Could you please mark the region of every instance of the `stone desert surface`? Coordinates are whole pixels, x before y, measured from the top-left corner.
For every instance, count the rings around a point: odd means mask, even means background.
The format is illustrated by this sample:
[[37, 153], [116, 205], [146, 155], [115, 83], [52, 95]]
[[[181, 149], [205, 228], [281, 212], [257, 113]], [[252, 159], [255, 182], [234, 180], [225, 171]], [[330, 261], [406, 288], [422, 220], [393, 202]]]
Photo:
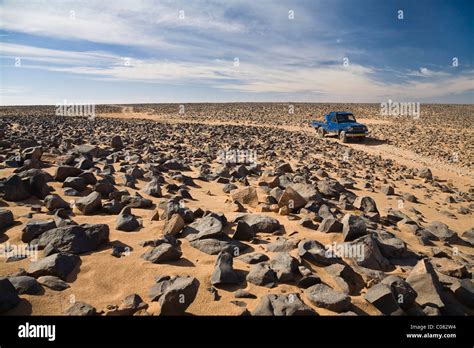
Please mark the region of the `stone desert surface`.
[[[171, 104], [97, 105], [95, 118], [55, 116], [55, 106], [0, 107], [0, 314], [5, 315], [406, 315], [474, 315], [474, 287], [472, 281], [474, 254], [474, 105], [422, 105], [420, 118], [380, 116], [380, 104], [233, 103], [229, 104]], [[340, 144], [337, 138], [319, 138], [308, 122], [332, 110], [350, 111], [369, 128], [369, 138], [363, 143]]]

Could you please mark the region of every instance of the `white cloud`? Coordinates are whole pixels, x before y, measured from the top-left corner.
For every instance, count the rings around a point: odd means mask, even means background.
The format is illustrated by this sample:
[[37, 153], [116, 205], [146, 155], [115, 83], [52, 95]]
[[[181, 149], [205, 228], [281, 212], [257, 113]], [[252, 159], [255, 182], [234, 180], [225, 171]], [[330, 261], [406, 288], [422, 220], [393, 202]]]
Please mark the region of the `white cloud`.
[[[474, 85], [474, 71], [465, 72], [462, 76], [454, 76], [447, 74], [432, 74], [433, 79], [426, 81], [410, 80], [404, 83], [383, 83], [374, 79], [376, 71], [370, 68], [354, 64], [348, 66], [334, 65], [295, 68], [291, 65], [281, 65], [257, 64], [249, 62], [241, 62], [237, 68], [232, 60], [173, 61], [154, 59], [132, 59], [129, 66], [124, 65], [122, 57], [100, 52], [77, 52], [54, 50], [28, 46], [5, 44], [5, 51], [12, 56], [22, 55], [28, 57], [32, 62], [21, 67], [69, 73], [100, 80], [133, 81], [152, 83], [164, 83], [174, 85], [203, 85], [219, 89], [251, 93], [269, 93], [317, 95], [326, 100], [362, 102], [366, 101], [379, 102], [388, 98], [395, 100], [417, 100], [425, 98], [438, 97], [449, 94], [457, 94], [472, 90]], [[62, 65], [54, 65], [44, 63], [55, 63], [59, 61]]]
[[449, 74], [445, 72], [441, 71], [434, 71], [429, 69], [425, 67], [421, 67], [418, 71], [411, 71], [407, 73], [407, 76], [426, 77], [440, 77], [449, 76]]

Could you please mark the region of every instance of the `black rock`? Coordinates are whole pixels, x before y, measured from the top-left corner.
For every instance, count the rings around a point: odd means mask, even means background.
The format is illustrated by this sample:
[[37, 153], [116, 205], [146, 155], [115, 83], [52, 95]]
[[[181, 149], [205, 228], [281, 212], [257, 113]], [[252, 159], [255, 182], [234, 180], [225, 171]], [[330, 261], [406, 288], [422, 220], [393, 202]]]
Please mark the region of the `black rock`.
[[373, 305], [381, 312], [386, 315], [390, 315], [400, 310], [400, 308], [391, 290], [390, 286], [380, 283], [370, 287], [364, 297], [367, 301]]
[[75, 177], [79, 176], [82, 172], [82, 170], [78, 168], [70, 166], [58, 166], [56, 170], [54, 177], [55, 180], [58, 181], [62, 182], [67, 179], [65, 178], [71, 177]]
[[105, 224], [83, 224], [81, 225], [73, 225], [57, 228], [44, 232], [39, 238], [37, 243], [38, 247], [46, 249], [44, 250], [45, 255], [50, 255], [56, 252], [79, 254], [96, 250], [101, 245], [109, 241], [109, 227]]
[[85, 189], [87, 185], [84, 178], [80, 177], [69, 177], [64, 180], [62, 187], [65, 188], [71, 188], [79, 192], [81, 192]]
[[326, 233], [335, 232], [342, 232], [343, 226], [341, 222], [340, 222], [335, 218], [331, 216], [329, 216], [324, 218], [319, 226], [318, 231]]
[[246, 241], [250, 241], [255, 237], [255, 233], [254, 231], [246, 222], [242, 221], [238, 221], [236, 228], [236, 230], [232, 238], [238, 240]]
[[306, 289], [305, 292], [306, 297], [316, 306], [328, 309], [332, 311], [339, 312], [344, 312], [349, 310], [351, 305], [351, 301], [350, 297], [333, 289], [328, 286], [324, 284], [316, 284]]
[[68, 284], [59, 278], [55, 276], [51, 276], [47, 275], [46, 276], [42, 276], [37, 279], [38, 283], [51, 289], [57, 291], [61, 291], [66, 289], [70, 287], [69, 284]]
[[211, 276], [211, 284], [215, 285], [226, 284], [238, 284], [240, 281], [237, 273], [233, 269], [233, 259], [232, 255], [226, 252], [221, 252], [218, 256], [216, 261], [214, 270]]
[[141, 257], [153, 263], [163, 263], [172, 261], [176, 261], [180, 259], [182, 255], [181, 249], [177, 246], [168, 243], [164, 243], [157, 246], [152, 249], [141, 255]]
[[122, 231], [128, 232], [136, 230], [140, 227], [140, 224], [136, 217], [131, 213], [131, 208], [129, 207], [125, 207], [120, 213], [117, 217], [116, 222], [116, 229]]
[[68, 203], [61, 198], [61, 197], [56, 194], [53, 194], [46, 196], [44, 200], [44, 203], [46, 207], [49, 211], [53, 211], [57, 209], [70, 209], [69, 203]]
[[156, 179], [154, 179], [152, 180], [146, 184], [142, 191], [145, 193], [154, 197], [161, 197], [162, 195], [161, 187], [159, 183]]
[[268, 256], [262, 253], [249, 253], [251, 254], [246, 254], [239, 257], [239, 260], [245, 263], [250, 264], [254, 264], [262, 262], [269, 260]]
[[0, 234], [4, 232], [2, 230], [14, 224], [14, 218], [12, 213], [10, 210], [2, 209], [0, 207]]
[[344, 241], [351, 241], [357, 238], [366, 234], [367, 232], [367, 228], [364, 220], [359, 216], [350, 214], [346, 214], [342, 220]]
[[330, 265], [336, 261], [334, 258], [328, 257], [325, 247], [320, 243], [314, 240], [302, 240], [298, 245], [298, 253], [300, 257], [309, 261], [322, 265]]
[[28, 221], [22, 231], [21, 241], [28, 243], [34, 239], [38, 237], [43, 233], [49, 230], [56, 228], [55, 220], [40, 220], [36, 221], [34, 220], [32, 221]]
[[277, 282], [277, 276], [275, 272], [271, 268], [269, 262], [263, 262], [252, 265], [246, 277], [247, 281], [253, 284], [263, 286], [270, 287], [274, 287]]
[[34, 278], [30, 276], [16, 276], [8, 277], [8, 278], [19, 294], [37, 295], [41, 293], [42, 292], [42, 288], [38, 281]]
[[357, 255], [352, 255], [352, 258], [357, 265], [374, 270], [387, 271], [391, 269], [391, 264], [389, 260], [385, 258], [381, 252], [377, 242], [375, 238], [371, 235], [367, 235], [354, 240], [350, 245], [360, 252], [356, 252]]
[[209, 215], [197, 220], [189, 225], [183, 229], [183, 234], [190, 242], [202, 239], [206, 239], [220, 237], [224, 236], [223, 225], [221, 221], [217, 218]]
[[6, 278], [0, 278], [0, 313], [3, 313], [17, 306], [20, 301], [18, 294], [18, 292], [10, 281]]
[[161, 315], [182, 315], [194, 300], [197, 294], [199, 286], [199, 282], [196, 278], [190, 277], [177, 276], [166, 278], [157, 284], [160, 290], [156, 297], [155, 295], [153, 300], [158, 300], [161, 306]]
[[89, 215], [94, 213], [100, 211], [102, 207], [101, 200], [101, 193], [95, 191], [84, 197], [77, 200], [76, 199], [75, 205], [78, 210], [85, 215]]
[[78, 256], [69, 254], [58, 253], [42, 258], [35, 262], [30, 263], [27, 272], [30, 275], [36, 278], [41, 276], [50, 275], [56, 276], [64, 280], [74, 269], [80, 262], [80, 258]]
[[294, 293], [288, 294], [271, 294], [265, 295], [252, 313], [253, 316], [315, 316], [318, 314], [315, 312], [301, 300], [298, 294]]
[[240, 221], [244, 222], [252, 229], [255, 234], [260, 232], [265, 233], [272, 233], [280, 229], [280, 224], [278, 220], [274, 218], [265, 215], [257, 214], [242, 214], [237, 216], [233, 221], [238, 223]]
[[191, 246], [201, 251], [210, 255], [216, 255], [221, 252], [225, 251], [231, 254], [235, 257], [239, 256], [243, 252], [248, 248], [248, 246], [236, 240], [231, 239], [226, 236], [218, 239], [213, 238], [205, 239], [201, 239], [190, 242]]
[[406, 281], [399, 277], [394, 275], [390, 275], [383, 279], [381, 283], [389, 286], [393, 295], [398, 304], [401, 308], [406, 309], [410, 308], [414, 303], [417, 297], [417, 293]]
[[27, 189], [27, 185], [24, 183], [28, 182], [28, 178], [24, 178], [25, 182], [18, 175], [13, 175], [9, 177], [1, 184], [0, 189], [4, 194], [3, 199], [7, 201], [21, 201], [26, 199], [31, 196]]
[[80, 302], [75, 302], [73, 305], [68, 308], [65, 312], [66, 315], [73, 316], [93, 316], [97, 314], [97, 312], [95, 308], [90, 305], [86, 303]]
[[271, 268], [275, 273], [278, 281], [283, 282], [290, 282], [294, 280], [299, 274], [298, 267], [298, 261], [294, 258], [288, 253], [278, 253], [275, 257], [271, 259], [269, 263]]

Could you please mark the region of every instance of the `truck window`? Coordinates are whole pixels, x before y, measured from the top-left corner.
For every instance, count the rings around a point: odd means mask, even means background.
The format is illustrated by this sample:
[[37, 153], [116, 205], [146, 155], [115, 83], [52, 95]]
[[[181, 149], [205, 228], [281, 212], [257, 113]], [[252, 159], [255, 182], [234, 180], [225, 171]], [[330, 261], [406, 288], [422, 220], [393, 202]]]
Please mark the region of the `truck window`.
[[337, 120], [339, 123], [350, 122], [355, 122], [355, 117], [351, 114], [338, 114], [337, 116]]
[[331, 115], [329, 119], [330, 122], [336, 122], [336, 116], [335, 115]]

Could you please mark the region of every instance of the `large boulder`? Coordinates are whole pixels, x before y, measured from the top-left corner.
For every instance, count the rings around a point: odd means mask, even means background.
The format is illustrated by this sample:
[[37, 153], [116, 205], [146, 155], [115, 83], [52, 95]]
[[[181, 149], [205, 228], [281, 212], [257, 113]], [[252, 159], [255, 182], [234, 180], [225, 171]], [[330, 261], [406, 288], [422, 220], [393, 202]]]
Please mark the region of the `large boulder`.
[[390, 287], [392, 293], [397, 301], [398, 304], [401, 308], [406, 309], [410, 308], [414, 303], [417, 297], [417, 293], [406, 281], [399, 277], [394, 275], [390, 275], [385, 278], [380, 283], [385, 284]]
[[462, 303], [470, 308], [474, 308], [474, 285], [473, 280], [465, 278], [459, 282], [455, 282], [450, 288], [453, 293], [458, 300]]
[[2, 230], [14, 224], [14, 218], [12, 212], [9, 210], [0, 208], [0, 233], [2, 233]]
[[280, 224], [278, 220], [274, 218], [265, 215], [259, 214], [243, 214], [236, 216], [233, 222], [245, 222], [251, 229], [255, 234], [260, 232], [265, 233], [272, 233], [280, 229]]
[[278, 236], [274, 242], [271, 242], [265, 245], [266, 250], [270, 252], [287, 252], [292, 250], [296, 248], [298, 244], [298, 240], [292, 239], [288, 239], [282, 236]]
[[377, 231], [377, 233], [373, 235], [376, 239], [379, 248], [383, 256], [390, 259], [395, 258], [404, 258], [412, 255], [407, 249], [405, 242], [399, 238], [394, 236], [393, 234], [385, 231]]
[[40, 161], [43, 153], [43, 150], [41, 146], [33, 146], [35, 147], [30, 147], [26, 148], [21, 152], [21, 156], [23, 160], [35, 160]]
[[180, 214], [173, 214], [171, 218], [165, 222], [165, 224], [163, 228], [163, 235], [172, 235], [176, 237], [181, 231], [185, 226], [185, 222], [184, 221]]
[[298, 245], [298, 253], [300, 257], [314, 263], [321, 265], [330, 265], [337, 261], [333, 258], [326, 252], [326, 248], [320, 243], [314, 240], [302, 240]]
[[270, 260], [270, 267], [276, 274], [278, 281], [283, 282], [289, 282], [294, 281], [299, 274], [298, 267], [298, 261], [294, 258], [288, 253], [280, 253]]
[[320, 201], [321, 199], [321, 195], [315, 186], [310, 184], [304, 183], [293, 183], [295, 184], [291, 184], [287, 187], [290, 187], [295, 191], [302, 197], [307, 201]]
[[168, 243], [162, 243], [143, 254], [141, 257], [148, 261], [156, 264], [159, 263], [163, 263], [167, 262], [176, 261], [180, 259], [182, 255], [181, 250], [179, 246]]
[[307, 305], [300, 299], [299, 294], [293, 293], [288, 294], [267, 294], [261, 298], [260, 302], [252, 313], [253, 316], [316, 316], [317, 314]]
[[16, 276], [8, 277], [8, 278], [19, 294], [37, 295], [41, 293], [42, 292], [42, 288], [39, 282], [34, 278], [30, 276], [23, 275], [21, 276]]
[[287, 187], [286, 187], [277, 204], [281, 207], [287, 207], [291, 210], [296, 209], [294, 210], [301, 208], [305, 206], [307, 202], [299, 193], [289, 186]]
[[44, 199], [50, 192], [51, 190], [47, 183], [47, 182], [53, 180], [49, 174], [38, 169], [33, 169], [22, 173], [20, 175], [24, 181], [26, 189], [31, 195], [35, 196], [40, 199]]
[[50, 194], [44, 198], [44, 204], [45, 206], [49, 211], [53, 211], [59, 209], [70, 209], [70, 205], [64, 200], [59, 196], [56, 194]]
[[138, 294], [132, 294], [125, 297], [122, 302], [119, 306], [115, 306], [105, 313], [106, 316], [131, 316], [140, 311], [144, 311], [148, 308], [148, 304], [146, 304]]
[[199, 282], [195, 277], [174, 276], [172, 277], [166, 276], [160, 278], [158, 282], [150, 289], [149, 294], [153, 301], [159, 301], [161, 308], [161, 315], [182, 315], [194, 300], [197, 294], [199, 286]]
[[36, 278], [41, 276], [50, 275], [56, 276], [64, 280], [73, 271], [75, 267], [79, 264], [80, 260], [79, 256], [70, 254], [58, 253], [43, 258], [31, 263], [30, 264], [27, 270], [28, 274]]
[[86, 189], [87, 184], [84, 178], [82, 177], [69, 177], [64, 180], [62, 187], [65, 188], [71, 188], [79, 192], [81, 192]]
[[77, 301], [79, 302], [74, 302], [71, 306], [66, 309], [65, 314], [69, 316], [93, 316], [97, 315], [97, 310], [92, 306], [86, 303]]
[[149, 199], [147, 199], [141, 196], [140, 196], [137, 191], [134, 196], [125, 195], [121, 197], [121, 198], [120, 202], [127, 206], [131, 207], [132, 208], [140, 208], [144, 209], [153, 207], [153, 201]]
[[44, 232], [39, 238], [37, 243], [38, 247], [45, 249], [45, 255], [49, 255], [58, 252], [76, 254], [80, 254], [96, 250], [101, 245], [109, 241], [109, 227], [105, 224], [84, 224], [80, 225], [71, 225], [57, 228]]
[[367, 232], [367, 228], [365, 222], [362, 217], [348, 213], [342, 218], [343, 229], [342, 229], [344, 241], [351, 241], [356, 239], [366, 234]]
[[214, 270], [211, 276], [211, 284], [215, 285], [228, 284], [236, 284], [240, 282], [238, 275], [233, 268], [233, 256], [227, 252], [223, 252], [218, 255], [218, 257], [216, 261]]
[[433, 267], [429, 261], [425, 259], [421, 259], [410, 272], [405, 281], [416, 291], [417, 295], [416, 302], [423, 307], [427, 306], [434, 307], [441, 309], [445, 306], [442, 293], [442, 286], [439, 281], [438, 277]]
[[374, 199], [368, 196], [359, 196], [354, 200], [353, 205], [356, 209], [363, 211], [366, 213], [378, 213], [378, 211], [375, 200]]
[[33, 220], [27, 222], [22, 231], [21, 239], [23, 242], [28, 243], [34, 239], [38, 237], [43, 233], [49, 230], [56, 228], [55, 220]]
[[457, 234], [453, 231], [445, 224], [441, 222], [437, 221], [434, 221], [424, 228], [425, 229], [442, 241], [451, 242], [456, 241], [458, 238]]
[[269, 287], [274, 287], [277, 282], [277, 276], [270, 266], [269, 262], [263, 262], [252, 265], [246, 278], [248, 282], [257, 285]]
[[221, 237], [224, 235], [223, 229], [223, 225], [221, 220], [212, 215], [208, 215], [195, 221], [187, 226], [183, 230], [183, 235], [191, 242], [196, 240], [212, 238]]
[[337, 263], [333, 264], [324, 268], [326, 272], [332, 276], [337, 286], [343, 293], [352, 295], [356, 295], [365, 285], [362, 277], [357, 273], [348, 265]]
[[304, 292], [309, 301], [315, 305], [315, 306], [325, 308], [335, 312], [344, 312], [348, 311], [351, 305], [351, 301], [350, 297], [343, 293], [337, 291], [324, 284], [316, 284], [306, 289]]
[[430, 180], [433, 178], [432, 173], [429, 167], [423, 167], [418, 170], [418, 175], [420, 178], [424, 178]]
[[364, 297], [367, 301], [373, 305], [382, 313], [386, 315], [390, 315], [400, 310], [398, 303], [391, 290], [390, 286], [380, 283], [370, 287]]
[[256, 235], [256, 233], [253, 228], [252, 228], [244, 221], [238, 221], [237, 224], [235, 232], [232, 238], [238, 240], [246, 241], [250, 241], [254, 239]]
[[318, 228], [319, 233], [320, 232], [328, 233], [335, 232], [342, 232], [343, 228], [343, 224], [337, 220], [337, 219], [332, 216], [326, 216], [322, 221]]
[[0, 313], [3, 313], [17, 306], [20, 301], [18, 294], [18, 292], [10, 281], [6, 278], [0, 278]]
[[133, 231], [137, 230], [140, 226], [140, 224], [137, 218], [132, 214], [131, 209], [131, 208], [127, 206], [127, 207], [123, 208], [119, 215], [117, 216], [115, 228], [120, 231], [130, 232]]
[[263, 253], [255, 252], [253, 253], [251, 253], [240, 256], [238, 259], [243, 262], [249, 264], [254, 264], [269, 260], [268, 256]]
[[112, 137], [111, 142], [111, 147], [115, 150], [121, 150], [124, 146], [121, 138], [120, 135], [116, 135]]
[[61, 291], [66, 289], [70, 287], [70, 285], [58, 277], [54, 276], [46, 275], [47, 276], [42, 276], [37, 279], [38, 283], [39, 283], [44, 286], [56, 291]]
[[162, 195], [161, 187], [159, 182], [157, 179], [153, 179], [145, 185], [145, 186], [142, 190], [143, 193], [150, 195], [154, 197], [161, 197]]
[[339, 198], [340, 194], [346, 192], [345, 188], [337, 181], [330, 179], [327, 178], [317, 182], [319, 183], [316, 185], [318, 186], [318, 190], [325, 196], [331, 198]]
[[75, 201], [75, 206], [79, 211], [85, 215], [89, 215], [94, 213], [100, 211], [102, 207], [101, 198], [101, 194], [98, 192], [94, 191], [87, 196], [83, 197]]
[[375, 238], [371, 235], [366, 235], [355, 240], [349, 243], [351, 250], [354, 250], [354, 254], [348, 256], [358, 265], [372, 270], [385, 271], [389, 271], [391, 268], [391, 264], [389, 260], [383, 256], [380, 250], [377, 242]]
[[23, 181], [21, 177], [15, 174], [7, 178], [4, 182], [0, 182], [0, 192], [3, 192], [3, 199], [7, 201], [23, 201], [31, 196], [28, 191], [26, 183], [28, 180], [27, 178], [23, 179], [26, 181]]
[[232, 199], [242, 204], [246, 204], [252, 207], [256, 207], [258, 204], [258, 197], [256, 189], [254, 187], [248, 186], [233, 193], [231, 196]]
[[58, 166], [55, 171], [54, 180], [62, 182], [67, 179], [65, 178], [72, 177], [77, 177], [84, 172], [80, 169], [75, 167], [69, 166]]
[[231, 238], [225, 236], [218, 239], [214, 238], [193, 240], [190, 244], [191, 246], [207, 254], [212, 255], [216, 255], [224, 251], [229, 253], [236, 257], [243, 253], [248, 247], [247, 245]]

